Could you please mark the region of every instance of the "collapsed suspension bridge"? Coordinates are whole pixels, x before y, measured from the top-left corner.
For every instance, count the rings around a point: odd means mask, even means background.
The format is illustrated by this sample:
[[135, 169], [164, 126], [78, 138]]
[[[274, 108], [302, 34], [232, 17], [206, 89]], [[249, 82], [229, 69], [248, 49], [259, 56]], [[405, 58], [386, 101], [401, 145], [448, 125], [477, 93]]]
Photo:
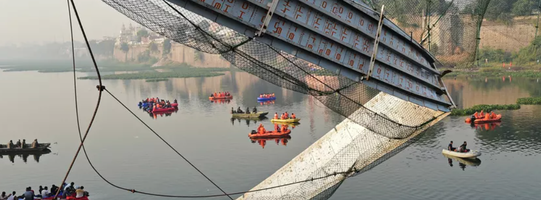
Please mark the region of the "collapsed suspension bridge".
[[441, 78], [442, 74], [437, 69], [437, 60], [425, 48], [386, 17], [384, 8], [378, 13], [363, 2], [350, 0], [135, 0], [130, 1], [102, 0], [107, 4], [146, 27], [172, 40], [206, 53], [219, 54], [237, 67], [281, 87], [311, 95], [329, 108], [348, 118], [267, 179], [240, 198], [253, 199], [297, 199], [328, 198], [345, 178], [371, 168], [401, 149], [413, 138], [448, 115], [449, 111], [455, 106]]

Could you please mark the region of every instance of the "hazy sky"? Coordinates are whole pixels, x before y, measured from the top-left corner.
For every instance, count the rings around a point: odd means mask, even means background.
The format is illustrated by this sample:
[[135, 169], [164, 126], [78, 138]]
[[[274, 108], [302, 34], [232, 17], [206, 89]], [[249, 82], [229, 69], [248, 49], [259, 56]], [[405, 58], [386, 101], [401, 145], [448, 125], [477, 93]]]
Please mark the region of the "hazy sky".
[[[69, 41], [69, 23], [66, 0], [0, 0], [0, 45], [28, 43], [39, 43], [57, 41]], [[139, 25], [120, 13], [100, 0], [75, 0], [78, 11], [89, 39], [100, 39], [104, 36], [117, 36], [123, 23], [127, 26], [131, 23], [134, 25]], [[73, 16], [76, 40], [82, 41], [82, 37], [77, 23]]]

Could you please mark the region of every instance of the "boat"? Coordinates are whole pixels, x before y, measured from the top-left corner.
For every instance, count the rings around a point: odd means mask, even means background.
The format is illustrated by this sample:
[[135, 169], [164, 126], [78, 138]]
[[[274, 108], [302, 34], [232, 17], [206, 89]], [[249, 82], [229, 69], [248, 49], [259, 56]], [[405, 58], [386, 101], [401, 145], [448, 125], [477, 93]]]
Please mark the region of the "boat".
[[468, 152], [448, 151], [450, 150], [444, 149], [442, 150], [442, 154], [451, 156], [459, 158], [471, 158], [471, 159], [475, 158], [479, 156], [481, 156], [481, 152], [477, 151], [471, 150]]
[[[493, 117], [488, 119], [486, 117], [484, 118], [477, 118], [473, 120], [473, 123], [479, 124], [482, 123], [499, 122], [501, 121], [502, 115], [500, 114], [498, 114]], [[472, 122], [472, 118], [467, 118], [465, 121], [466, 123], [470, 123]]]
[[50, 143], [39, 143], [37, 148], [32, 148], [32, 144], [25, 144], [24, 148], [15, 147], [10, 149], [7, 148], [7, 144], [0, 144], [0, 154], [13, 153], [21, 153], [36, 152], [40, 152], [47, 151], [50, 146]]
[[168, 108], [154, 108], [152, 109], [152, 113], [160, 113], [173, 112], [179, 109], [176, 107], [170, 107]]
[[280, 132], [275, 130], [271, 131], [268, 131], [263, 134], [258, 133], [257, 134], [255, 130], [250, 133], [247, 135], [251, 138], [280, 138], [289, 135], [291, 132], [291, 130], [287, 130], [284, 132]]
[[269, 101], [276, 100], [276, 99], [275, 95], [274, 97], [266, 97], [268, 98], [262, 97], [258, 97], [257, 100], [260, 101]]
[[230, 95], [228, 96], [212, 97], [209, 96], [209, 100], [229, 100], [233, 99], [233, 96]]
[[295, 118], [297, 119], [288, 118], [290, 119], [271, 119], [271, 122], [276, 123], [297, 123], [302, 119]]
[[232, 113], [232, 117], [235, 118], [261, 118], [267, 115], [269, 113], [267, 112], [258, 112], [256, 113], [252, 113], [248, 114], [242, 113]]

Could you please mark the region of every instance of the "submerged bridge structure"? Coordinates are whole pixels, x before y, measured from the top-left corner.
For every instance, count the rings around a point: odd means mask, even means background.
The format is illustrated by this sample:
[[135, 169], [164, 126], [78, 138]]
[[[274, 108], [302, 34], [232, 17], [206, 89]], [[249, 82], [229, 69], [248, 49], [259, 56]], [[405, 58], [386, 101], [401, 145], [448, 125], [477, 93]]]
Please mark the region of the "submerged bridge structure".
[[[444, 118], [454, 105], [441, 78], [443, 74], [437, 70], [437, 60], [409, 35], [382, 14], [372, 9], [360, 1], [347, 0], [133, 0], [102, 0], [107, 4], [146, 27], [172, 40], [207, 53], [218, 54], [237, 67], [279, 86], [311, 95], [329, 108], [348, 118], [314, 144], [252, 190], [282, 185], [288, 186], [245, 194], [240, 199], [300, 199], [323, 198], [337, 188], [344, 179], [370, 168], [387, 158], [427, 128]], [[312, 180], [299, 184], [287, 185], [301, 180]]]

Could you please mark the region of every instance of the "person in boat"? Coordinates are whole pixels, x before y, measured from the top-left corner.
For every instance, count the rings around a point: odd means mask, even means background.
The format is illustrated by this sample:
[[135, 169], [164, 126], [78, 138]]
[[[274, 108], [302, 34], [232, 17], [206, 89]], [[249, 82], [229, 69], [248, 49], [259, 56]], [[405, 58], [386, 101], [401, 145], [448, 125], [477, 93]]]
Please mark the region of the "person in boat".
[[274, 119], [278, 119], [278, 115], [277, 112], [275, 112]]
[[281, 117], [282, 121], [284, 119], [286, 119], [285, 115], [286, 114], [282, 113]]
[[20, 139], [19, 139], [16, 144], [15, 146], [21, 148], [21, 143]]
[[471, 150], [467, 149], [467, 143], [465, 140], [464, 142], [460, 147], [460, 151], [463, 152], [468, 152]]
[[291, 117], [292, 119], [296, 119], [296, 117], [294, 113], [292, 113]]
[[59, 187], [57, 187], [57, 186], [53, 184], [51, 187], [50, 193], [52, 194], [56, 194], [58, 191]]
[[76, 195], [75, 197], [77, 198], [81, 198], [85, 196], [86, 191], [84, 190], [84, 186], [81, 186], [75, 191]]
[[47, 198], [50, 194], [47, 186], [46, 185], [40, 193], [42, 198]]
[[242, 108], [238, 107], [237, 112], [238, 113], [242, 113], [240, 114], [245, 113], [240, 109]]
[[214, 94], [210, 94], [210, 97], [214, 97]]
[[281, 130], [281, 132], [286, 132], [288, 130], [287, 127], [288, 129], [287, 125], [282, 125]]
[[37, 139], [35, 139], [32, 144], [32, 148], [36, 148], [40, 146], [39, 145]]
[[289, 117], [289, 115], [286, 111], [284, 115], [285, 119], [288, 119]]
[[246, 114], [250, 114], [250, 110], [248, 106], [247, 109]]
[[0, 196], [0, 200], [7, 200], [7, 198], [11, 195], [6, 195], [6, 193], [7, 192], [3, 191]]
[[252, 112], [255, 113], [257, 113], [257, 111], [256, 107], [254, 107]]
[[15, 146], [14, 145], [12, 141], [11, 139], [7, 145], [7, 148], [10, 149], [11, 149]]
[[280, 128], [278, 124], [274, 124], [274, 131], [279, 132], [280, 132]]
[[174, 103], [177, 103], [178, 105], [177, 98], [176, 100], [175, 98]]
[[276, 94], [272, 93], [272, 97], [275, 97], [275, 95]]
[[21, 144], [21, 148], [25, 148], [26, 143], [25, 140], [26, 139], [23, 139]]
[[456, 151], [456, 149], [457, 148], [453, 147], [453, 141], [450, 141], [449, 145], [448, 146], [448, 150], [451, 151]]
[[31, 187], [27, 187], [25, 193], [24, 192], [22, 196], [24, 200], [34, 200], [34, 194], [32, 190], [31, 191]]
[[235, 112], [234, 108], [232, 106], [231, 111], [231, 113], [234, 114]]

